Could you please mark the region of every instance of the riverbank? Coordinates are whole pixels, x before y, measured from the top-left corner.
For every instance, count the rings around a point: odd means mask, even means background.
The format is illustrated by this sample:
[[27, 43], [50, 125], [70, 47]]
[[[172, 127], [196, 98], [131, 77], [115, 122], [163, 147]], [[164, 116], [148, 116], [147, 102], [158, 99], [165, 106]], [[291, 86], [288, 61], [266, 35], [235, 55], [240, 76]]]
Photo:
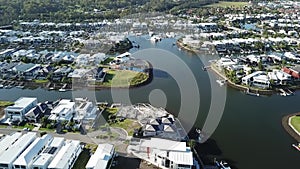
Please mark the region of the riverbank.
[[[245, 92], [249, 90], [254, 91], [259, 94], [262, 95], [271, 95], [277, 93], [277, 91], [273, 90], [269, 90], [254, 88], [249, 87], [241, 85], [234, 83], [229, 79], [221, 72], [220, 71], [212, 62], [209, 66], [214, 73], [218, 76], [224, 80], [226, 80], [227, 85], [235, 89]], [[194, 49], [190, 47], [189, 46], [184, 44], [179, 40], [178, 39], [176, 43], [178, 47], [185, 50], [189, 52], [196, 53], [202, 52], [200, 50]]]
[[246, 86], [241, 85], [234, 83], [229, 79], [221, 72], [218, 69], [212, 62], [210, 66], [210, 67], [213, 72], [220, 77], [225, 80], [226, 80], [226, 84], [231, 87], [238, 90], [245, 92], [249, 90], [254, 91], [259, 94], [262, 95], [271, 95], [277, 93], [277, 92], [273, 90], [269, 90], [259, 89], [255, 88], [255, 89], [250, 87], [250, 88]]
[[[71, 83], [67, 83], [47, 82], [43, 83], [32, 81], [18, 81], [4, 80], [0, 80], [1, 85], [2, 84], [10, 84], [8, 89], [14, 87], [20, 88], [23, 89], [31, 89], [44, 88], [50, 90], [54, 90], [65, 89], [66, 91], [71, 90], [78, 90], [86, 88], [86, 89], [91, 90], [111, 89], [111, 88], [115, 89], [130, 88], [134, 88], [141, 87], [147, 85], [152, 82], [153, 78], [153, 70], [152, 68], [148, 68], [145, 72], [147, 78], [139, 79], [140, 81], [135, 81], [135, 82], [130, 84], [130, 85], [127, 84], [115, 86], [98, 84], [97, 85], [83, 84], [76, 83], [76, 86]], [[19, 84], [22, 83], [22, 86], [16, 85]]]
[[282, 125], [283, 127], [289, 135], [293, 137], [297, 142], [300, 142], [300, 136], [291, 126], [290, 122], [290, 118], [294, 116], [300, 115], [300, 112], [296, 113], [295, 113], [288, 115], [284, 116], [282, 119]]
[[4, 116], [5, 112], [4, 114], [4, 109], [8, 106], [10, 106], [14, 104], [13, 102], [7, 101], [0, 101], [0, 119]]

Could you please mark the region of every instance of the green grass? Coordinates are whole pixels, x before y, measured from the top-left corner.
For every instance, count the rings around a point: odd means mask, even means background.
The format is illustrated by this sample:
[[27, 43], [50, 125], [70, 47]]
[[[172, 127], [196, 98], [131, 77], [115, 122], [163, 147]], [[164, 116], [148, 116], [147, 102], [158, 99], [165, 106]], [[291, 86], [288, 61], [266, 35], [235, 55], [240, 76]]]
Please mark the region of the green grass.
[[0, 101], [0, 107], [5, 107], [9, 106], [14, 105], [14, 102], [6, 101]]
[[117, 108], [107, 108], [106, 110], [105, 108], [105, 112], [107, 112], [109, 114], [116, 114], [117, 113], [119, 109]]
[[128, 70], [108, 70], [104, 81], [102, 84], [103, 86], [110, 87], [128, 87], [131, 85], [135, 85], [144, 82], [146, 79], [147, 81], [148, 75], [146, 74]]
[[239, 8], [249, 5], [248, 2], [235, 2], [221, 1], [217, 2], [219, 3], [214, 3], [209, 5], [203, 6], [206, 7], [224, 7], [224, 8], [228, 7]]
[[139, 123], [133, 120], [130, 119], [126, 119], [122, 122], [118, 122], [110, 124], [111, 127], [117, 127], [122, 128], [127, 131], [128, 135], [131, 136], [133, 135], [134, 131], [134, 129], [137, 129], [141, 127]]
[[50, 81], [46, 79], [44, 80], [36, 80], [33, 82], [38, 83], [48, 83]]
[[114, 61], [114, 57], [108, 57], [107, 59], [102, 62], [101, 63], [101, 64], [106, 65], [108, 65], [110, 61], [111, 62], [113, 59]]
[[26, 123], [24, 126], [13, 126], [13, 128], [20, 129], [29, 128], [31, 131], [34, 127], [34, 125]]
[[55, 129], [51, 129], [45, 128], [40, 127], [39, 130], [39, 131], [43, 131], [47, 132], [47, 131], [51, 132], [55, 132]]
[[7, 126], [5, 125], [0, 125], [0, 128], [7, 128]]
[[292, 117], [291, 118], [291, 124], [300, 134], [300, 116], [294, 116]]

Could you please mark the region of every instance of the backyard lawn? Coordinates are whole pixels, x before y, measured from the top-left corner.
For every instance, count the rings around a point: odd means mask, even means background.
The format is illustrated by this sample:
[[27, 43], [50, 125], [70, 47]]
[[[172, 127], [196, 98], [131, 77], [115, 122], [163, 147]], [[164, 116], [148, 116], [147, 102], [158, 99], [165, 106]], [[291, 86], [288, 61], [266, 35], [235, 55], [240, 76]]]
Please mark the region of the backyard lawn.
[[5, 107], [15, 104], [13, 102], [7, 101], [0, 101], [0, 107]]

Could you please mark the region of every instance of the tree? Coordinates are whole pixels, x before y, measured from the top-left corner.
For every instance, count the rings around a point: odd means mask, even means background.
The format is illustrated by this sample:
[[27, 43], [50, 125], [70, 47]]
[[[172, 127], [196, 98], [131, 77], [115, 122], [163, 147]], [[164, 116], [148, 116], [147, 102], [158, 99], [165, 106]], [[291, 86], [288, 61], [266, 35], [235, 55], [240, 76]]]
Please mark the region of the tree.
[[45, 128], [47, 124], [48, 118], [47, 120], [47, 116], [46, 118], [45, 116], [41, 118], [41, 124], [43, 128]]
[[258, 65], [258, 69], [260, 70], [264, 70], [264, 67], [261, 60], [260, 62], [259, 60]]

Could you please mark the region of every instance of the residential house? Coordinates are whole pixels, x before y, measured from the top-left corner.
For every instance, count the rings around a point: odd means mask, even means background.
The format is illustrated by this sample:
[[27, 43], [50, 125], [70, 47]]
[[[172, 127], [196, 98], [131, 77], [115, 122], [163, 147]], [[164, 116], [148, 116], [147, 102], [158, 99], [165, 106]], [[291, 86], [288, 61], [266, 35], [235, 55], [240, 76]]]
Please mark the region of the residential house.
[[87, 169], [107, 169], [109, 165], [109, 162], [111, 162], [113, 157], [114, 157], [115, 153], [114, 146], [110, 144], [99, 144], [95, 152], [90, 158], [88, 162], [85, 167]]
[[[23, 135], [6, 150], [0, 157], [0, 168], [3, 169], [13, 169], [15, 168], [13, 164], [13, 163], [34, 141], [37, 138], [36, 133], [32, 132], [30, 132]], [[16, 167], [20, 168], [20, 166], [18, 166]]]
[[35, 78], [41, 68], [42, 67], [38, 64], [28, 63], [21, 63], [17, 65], [12, 69], [13, 73], [14, 73], [20, 77], [22, 77], [26, 80], [30, 80]]
[[137, 156], [137, 157], [142, 159], [153, 164], [154, 165], [160, 168], [167, 169], [191, 169], [194, 164], [193, 153], [191, 150], [191, 148], [186, 146], [186, 142], [182, 142], [163, 139], [157, 138], [153, 138], [149, 139], [141, 139], [139, 144], [133, 147], [130, 147], [132, 151], [133, 155]]
[[34, 159], [32, 166], [33, 169], [48, 169], [48, 167], [51, 162], [56, 155], [57, 155], [61, 148], [62, 147], [64, 146], [65, 142], [64, 138], [58, 137], [54, 137], [45, 147], [41, 153]]
[[5, 117], [11, 121], [18, 121], [20, 122], [24, 120], [26, 115], [29, 111], [37, 105], [37, 98], [23, 97], [17, 100], [13, 106], [9, 106], [4, 109], [5, 113]]
[[128, 52], [126, 52], [122, 54], [115, 57], [114, 60], [110, 62], [110, 65], [116, 65], [117, 63], [117, 65], [121, 63], [123, 63], [130, 60], [131, 58], [131, 54]]
[[270, 81], [268, 76], [266, 72], [262, 71], [257, 71], [255, 72], [250, 74], [242, 78], [242, 84], [246, 85], [259, 87], [262, 88], [269, 88], [270, 86]]
[[268, 75], [269, 79], [273, 81], [275, 85], [276, 84], [285, 85], [290, 82], [292, 78], [290, 77], [293, 77], [289, 74], [281, 70], [276, 70], [275, 68], [272, 72], [268, 72]]
[[75, 113], [75, 102], [70, 101], [72, 100], [63, 99], [61, 100], [60, 100], [57, 106], [51, 111], [51, 115], [49, 116], [49, 120], [64, 121], [69, 121], [74, 117]]
[[72, 70], [72, 68], [70, 67], [64, 66], [62, 67], [57, 69], [53, 72], [52, 76], [52, 80], [57, 81], [63, 80], [62, 79], [63, 77], [67, 77], [68, 75]]
[[294, 80], [300, 80], [300, 66], [296, 66], [292, 67], [283, 67], [283, 69], [282, 70], [287, 73], [291, 75], [292, 76]]
[[80, 145], [80, 141], [74, 140], [67, 140], [65, 143], [56, 155], [51, 162], [48, 167], [48, 169], [68, 169], [72, 168], [75, 162], [82, 151], [82, 146]]
[[49, 106], [45, 103], [38, 103], [36, 107], [33, 108], [25, 114], [26, 119], [31, 122], [38, 122], [42, 116], [43, 116], [45, 112], [48, 107]]
[[99, 82], [103, 82], [106, 74], [107, 73], [103, 72], [103, 68], [101, 67], [97, 67], [99, 68], [95, 68], [91, 70], [88, 74], [89, 74], [88, 82], [91, 83]]
[[48, 144], [53, 138], [51, 135], [47, 134], [40, 138], [36, 138], [26, 149], [13, 163], [14, 169], [30, 169], [34, 168], [32, 166], [34, 161]]

